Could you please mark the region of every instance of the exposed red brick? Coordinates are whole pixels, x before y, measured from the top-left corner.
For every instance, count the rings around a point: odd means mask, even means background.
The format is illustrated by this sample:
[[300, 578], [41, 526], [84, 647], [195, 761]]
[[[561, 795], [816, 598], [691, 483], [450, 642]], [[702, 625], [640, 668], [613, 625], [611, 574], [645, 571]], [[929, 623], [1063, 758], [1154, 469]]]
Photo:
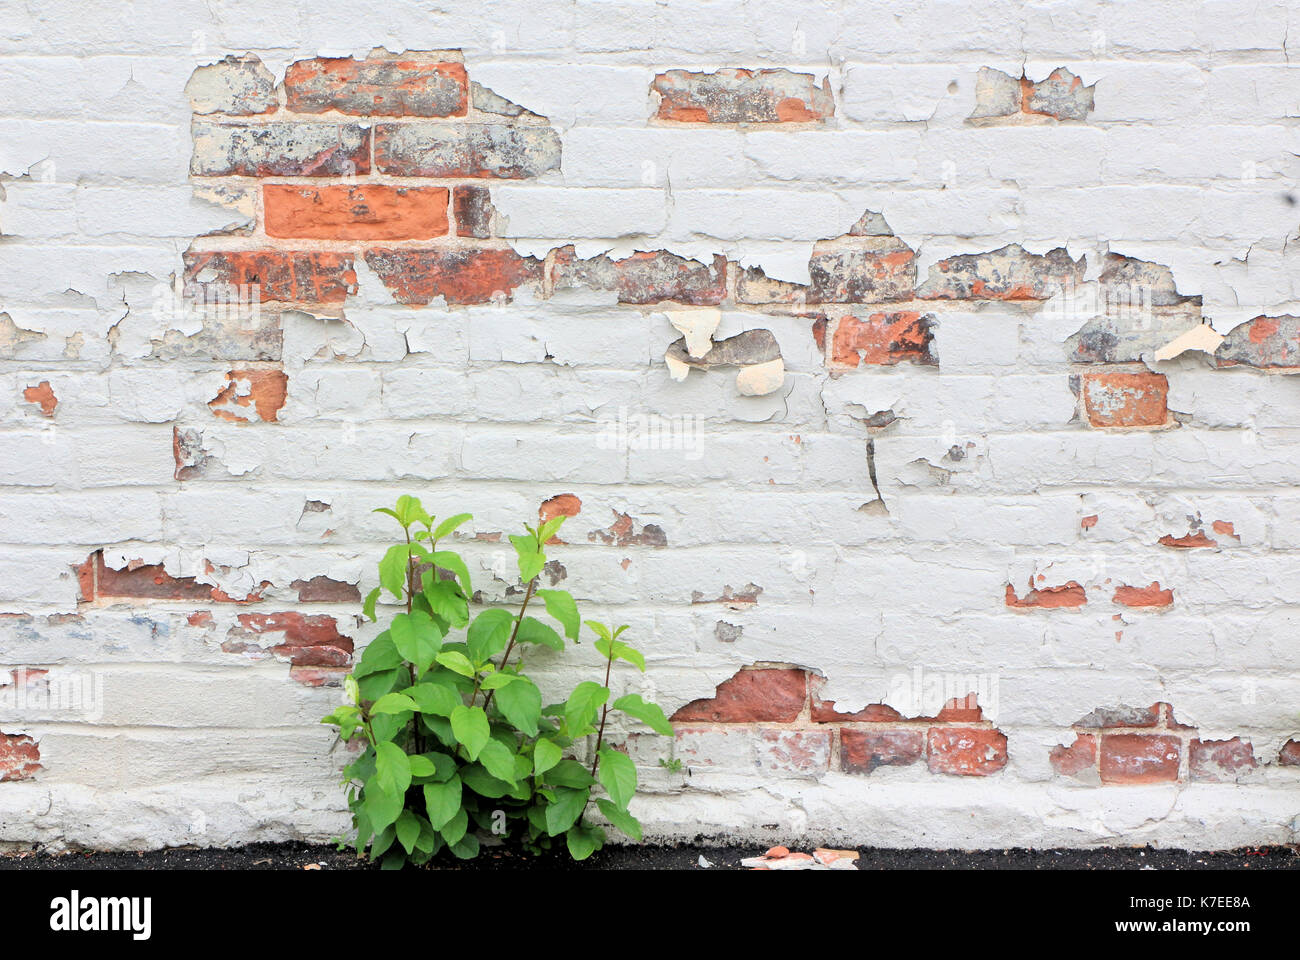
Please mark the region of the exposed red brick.
[[928, 278], [917, 290], [918, 299], [1049, 300], [1063, 289], [1083, 281], [1085, 258], [1072, 260], [1065, 248], [1057, 248], [1044, 255], [1031, 254], [1016, 243], [985, 253], [958, 255], [935, 263], [930, 269]]
[[[914, 294], [916, 273], [915, 252], [899, 239], [891, 236], [871, 236], [840, 240], [816, 245], [809, 262], [810, 284], [806, 291], [806, 301], [811, 304], [838, 303], [874, 303], [910, 300]], [[804, 291], [800, 289], [789, 289], [788, 294], [797, 298]]]
[[1100, 772], [1102, 782], [1116, 784], [1170, 782], [1177, 780], [1181, 755], [1181, 742], [1177, 737], [1155, 734], [1117, 734], [1105, 734], [1101, 739], [1101, 761]]
[[976, 693], [972, 692], [964, 696], [952, 698], [946, 702], [934, 719], [940, 722], [952, 722], [973, 723], [983, 721], [982, 708], [978, 705]]
[[345, 58], [316, 58], [294, 62], [286, 70], [284, 84], [287, 108], [294, 112], [321, 113], [331, 110], [358, 116], [406, 116], [429, 117], [465, 116], [468, 105], [468, 81], [464, 64], [457, 62], [431, 62], [402, 57], [375, 58], [360, 60]]
[[1283, 766], [1300, 766], [1300, 740], [1292, 739], [1282, 746], [1279, 753], [1278, 763]]
[[641, 524], [636, 522], [629, 515], [613, 510], [614, 522], [605, 530], [595, 530], [588, 533], [589, 542], [600, 542], [606, 545], [625, 546], [642, 546], [663, 547], [667, 546], [666, 533], [656, 524]]
[[1130, 607], [1166, 607], [1171, 605], [1173, 601], [1173, 591], [1169, 589], [1161, 589], [1159, 582], [1154, 582], [1146, 587], [1136, 587], [1125, 585], [1118, 586], [1113, 596], [1113, 602]]
[[841, 769], [848, 773], [868, 773], [880, 766], [891, 765], [909, 765], [921, 759], [925, 752], [925, 736], [921, 729], [886, 730], [881, 731], [846, 729], [840, 732], [841, 758]]
[[[208, 404], [214, 415], [220, 418], [234, 422], [246, 422], [256, 419], [265, 422], [276, 422], [278, 413], [286, 401], [288, 377], [283, 371], [271, 369], [230, 370], [224, 387]], [[247, 384], [247, 393], [240, 393], [240, 384]]]
[[822, 723], [878, 722], [896, 722], [904, 719], [896, 709], [885, 704], [869, 704], [860, 710], [852, 712], [836, 712], [835, 701], [824, 700], [814, 695], [811, 702], [811, 718], [813, 722]]
[[299, 579], [292, 582], [291, 587], [298, 591], [299, 602], [356, 602], [362, 598], [357, 584], [336, 580], [324, 575], [319, 575], [308, 580]]
[[294, 666], [329, 667], [343, 667], [351, 661], [353, 650], [353, 639], [340, 634], [334, 617], [322, 614], [304, 615], [295, 611], [268, 614], [252, 613], [238, 615], [239, 622], [246, 632], [255, 635], [283, 633], [283, 641], [269, 648], [271, 653], [289, 660]]
[[755, 746], [759, 769], [763, 771], [776, 771], [814, 775], [828, 770], [831, 748], [831, 731], [821, 731], [766, 729], [760, 731]]
[[931, 727], [928, 733], [928, 764], [931, 772], [966, 776], [988, 776], [1004, 768], [1007, 762], [1007, 739], [999, 730], [984, 728]]
[[343, 685], [343, 680], [351, 671], [350, 667], [299, 666], [291, 665], [289, 678], [307, 687], [339, 687]]
[[219, 588], [208, 584], [198, 583], [194, 576], [174, 577], [167, 573], [162, 564], [128, 564], [124, 569], [112, 569], [104, 563], [102, 551], [96, 551], [77, 569], [83, 600], [87, 602], [112, 598], [165, 600], [210, 601], [237, 603], [258, 602], [261, 598], [261, 592], [271, 585], [265, 582], [243, 599], [232, 597]]
[[1057, 773], [1066, 776], [1075, 776], [1094, 767], [1096, 762], [1096, 736], [1089, 734], [1077, 735], [1073, 743], [1068, 746], [1062, 745], [1055, 745], [1050, 752], [1050, 761], [1053, 768]]
[[807, 680], [804, 670], [782, 668], [762, 669], [744, 668], [718, 686], [714, 697], [693, 701], [680, 708], [672, 717], [672, 721], [737, 723], [756, 722], [791, 722], [799, 716], [807, 699]]
[[443, 187], [412, 187], [377, 184], [315, 186], [294, 184], [267, 184], [262, 187], [266, 234], [273, 237], [346, 240], [355, 239], [387, 240], [435, 238], [448, 232], [448, 190]]
[[187, 617], [187, 621], [190, 626], [211, 626], [214, 622], [214, 617], [210, 611], [203, 610], [193, 612]]
[[53, 417], [58, 401], [48, 380], [44, 380], [35, 386], [29, 386], [24, 389], [23, 396], [26, 401], [40, 405], [41, 413], [48, 417]]
[[1191, 740], [1189, 747], [1189, 768], [1192, 780], [1214, 782], [1234, 782], [1243, 774], [1255, 769], [1258, 765], [1250, 742], [1237, 737], [1228, 740], [1216, 741]]
[[1018, 608], [1077, 608], [1087, 603], [1086, 591], [1083, 586], [1074, 581], [1069, 581], [1063, 585], [1034, 587], [1031, 580], [1029, 589], [1023, 598], [1018, 597], [1011, 584], [1006, 584], [1005, 603], [1007, 607]]
[[448, 304], [478, 304], [509, 297], [518, 286], [541, 279], [542, 267], [539, 260], [521, 257], [510, 249], [424, 249], [393, 248], [368, 250], [364, 258], [399, 303], [423, 305], [443, 296]]
[[184, 253], [185, 275], [188, 283], [197, 283], [200, 274], [212, 273], [211, 279], [202, 281], [245, 287], [257, 286], [261, 302], [340, 303], [356, 290], [357, 279], [351, 254], [314, 251], [191, 251]]
[[711, 266], [661, 250], [637, 253], [616, 262], [618, 295], [620, 303], [645, 304], [667, 301], [696, 305], [717, 305], [726, 297], [726, 257], [716, 255]]
[[1096, 526], [1099, 518], [1098, 515], [1090, 515], [1081, 519], [1081, 529], [1091, 529]]
[[726, 68], [710, 74], [673, 70], [657, 75], [651, 87], [660, 97], [657, 114], [658, 119], [690, 123], [768, 123], [821, 121], [834, 114], [834, 102], [828, 78], [819, 89], [813, 75], [796, 73], [783, 69], [760, 69]]
[[823, 315], [815, 318], [812, 323], [812, 333], [817, 347], [820, 353], [824, 356], [826, 351], [826, 332], [828, 321], [827, 317]]
[[6, 782], [31, 779], [41, 769], [39, 745], [31, 736], [17, 734], [7, 734], [0, 731], [0, 782]]
[[453, 206], [456, 223], [456, 236], [484, 239], [492, 237], [495, 208], [492, 206], [489, 187], [478, 185], [457, 185], [453, 192]]
[[935, 365], [938, 361], [931, 351], [933, 339], [933, 317], [912, 311], [873, 314], [864, 321], [852, 316], [841, 317], [836, 323], [832, 340], [832, 364], [856, 368], [860, 365], [894, 365], [906, 360], [922, 364]]
[[541, 504], [538, 511], [539, 519], [544, 523], [558, 516], [575, 517], [581, 512], [581, 500], [576, 495], [566, 493], [554, 496], [548, 499]]
[[1159, 702], [1149, 707], [1142, 708], [1123, 706], [1111, 708], [1099, 708], [1081, 718], [1073, 726], [1091, 729], [1108, 729], [1130, 727], [1156, 727], [1161, 723], [1163, 705]]
[[1167, 402], [1168, 382], [1165, 375], [1146, 372], [1131, 373], [1084, 373], [1081, 382], [1085, 408], [1090, 423], [1096, 427], [1127, 427], [1164, 425], [1168, 416]]
[[1215, 520], [1212, 524], [1212, 528], [1217, 534], [1228, 537], [1240, 542], [1240, 536], [1235, 533], [1235, 528], [1234, 523], [1220, 520]]
[[1162, 536], [1158, 542], [1164, 546], [1179, 549], [1208, 548], [1217, 546], [1217, 542], [1208, 537], [1201, 529], [1176, 539], [1171, 535]]

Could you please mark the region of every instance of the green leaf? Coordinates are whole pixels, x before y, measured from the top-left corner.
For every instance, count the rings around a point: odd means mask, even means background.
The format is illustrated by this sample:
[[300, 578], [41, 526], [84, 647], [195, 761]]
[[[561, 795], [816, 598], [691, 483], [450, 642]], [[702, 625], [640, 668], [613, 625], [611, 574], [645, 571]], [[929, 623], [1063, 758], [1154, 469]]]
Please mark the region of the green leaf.
[[434, 579], [433, 571], [426, 571], [423, 575], [423, 596], [432, 613], [441, 617], [458, 630], [464, 628], [468, 622], [468, 608], [467, 601], [458, 584], [453, 580]]
[[400, 666], [379, 672], [369, 674], [358, 678], [358, 692], [361, 700], [377, 700], [385, 694], [392, 691], [399, 683], [409, 680], [409, 672]]
[[439, 568], [450, 570], [457, 578], [466, 596], [471, 596], [473, 592], [468, 569], [461, 557], [455, 551], [436, 551], [429, 556], [429, 561]]
[[559, 514], [540, 525], [536, 533], [536, 539], [539, 544], [546, 545], [549, 541], [558, 531], [568, 517], [563, 514]]
[[589, 798], [589, 789], [558, 788], [553, 791], [556, 798], [546, 807], [546, 824], [548, 835], [555, 836], [568, 830], [577, 820], [584, 810]]
[[519, 643], [538, 643], [558, 651], [563, 651], [564, 643], [559, 634], [551, 627], [532, 617], [525, 617], [521, 620], [516, 638]]
[[378, 774], [367, 782], [364, 789], [363, 808], [374, 830], [380, 832], [395, 822], [403, 809], [404, 799], [402, 793], [395, 794], [380, 786]]
[[379, 572], [381, 585], [399, 599], [403, 598], [407, 581], [408, 565], [410, 554], [410, 545], [403, 543], [394, 545], [388, 549], [379, 564]]
[[566, 845], [575, 862], [587, 859], [592, 853], [602, 848], [604, 841], [604, 832], [599, 826], [586, 824], [572, 826], [566, 833]]
[[453, 516], [442, 521], [433, 532], [432, 536], [434, 540], [441, 540], [465, 522], [472, 519], [472, 515], [468, 513], [461, 513]]
[[427, 816], [434, 829], [440, 830], [450, 822], [462, 805], [462, 783], [459, 776], [454, 775], [445, 783], [435, 783], [425, 784], [423, 788]]
[[509, 641], [514, 619], [510, 612], [502, 608], [491, 608], [481, 612], [470, 625], [467, 632], [467, 644], [471, 661], [477, 664], [482, 664], [504, 650]]
[[580, 621], [576, 603], [569, 592], [562, 590], [543, 589], [536, 592], [538, 596], [542, 597], [548, 614], [562, 624], [566, 636], [576, 641], [579, 637]]
[[443, 838], [449, 845], [455, 845], [465, 836], [468, 826], [468, 815], [464, 807], [459, 807], [448, 823], [439, 830]]
[[493, 799], [497, 799], [511, 792], [511, 784], [494, 777], [478, 762], [461, 768], [460, 775], [463, 785], [481, 796]]
[[462, 705], [461, 694], [450, 684], [431, 682], [424, 682], [408, 688], [403, 692], [421, 713], [449, 717], [455, 708]]
[[600, 654], [609, 659], [622, 659], [638, 667], [641, 672], [645, 672], [645, 663], [644, 656], [638, 651], [619, 640], [600, 638], [595, 643], [595, 647]]
[[639, 694], [630, 694], [622, 697], [613, 702], [612, 707], [625, 713], [639, 720], [649, 726], [658, 733], [668, 736], [673, 736], [673, 727], [657, 704], [644, 701]]
[[422, 611], [416, 610], [408, 614], [401, 613], [394, 617], [390, 629], [394, 644], [398, 652], [408, 661], [416, 666], [418, 676], [427, 671], [441, 647], [442, 635], [433, 618]]
[[574, 788], [590, 787], [596, 782], [586, 767], [575, 760], [570, 758], [566, 758], [557, 763], [548, 773], [544, 779], [546, 783], [556, 786]]
[[386, 630], [378, 634], [366, 647], [352, 675], [358, 680], [371, 674], [398, 667], [402, 664], [402, 656], [397, 651], [392, 639], [390, 631]]
[[393, 692], [380, 697], [371, 708], [371, 714], [397, 714], [408, 711], [414, 711], [417, 705], [411, 698], [403, 693]]
[[522, 582], [527, 584], [540, 574], [545, 564], [545, 557], [534, 535], [531, 533], [527, 535], [510, 535], [509, 539], [516, 549], [518, 566]]
[[376, 745], [376, 781], [385, 792], [399, 798], [403, 796], [411, 781], [411, 771], [408, 756], [402, 748], [393, 743], [381, 742]]
[[565, 720], [570, 736], [579, 737], [594, 721], [598, 710], [609, 698], [609, 689], [593, 681], [583, 681], [576, 686], [565, 704]]
[[618, 807], [608, 799], [601, 798], [597, 800], [597, 807], [610, 823], [629, 837], [639, 843], [642, 839], [642, 829], [639, 821], [626, 810]]
[[514, 756], [513, 752], [498, 740], [491, 740], [482, 747], [478, 757], [479, 762], [496, 778], [508, 782], [512, 787], [516, 782]]
[[403, 495], [398, 498], [394, 515], [405, 528], [413, 523], [418, 522], [427, 527], [432, 523], [432, 519], [423, 507], [419, 499], [409, 495]]
[[466, 860], [475, 858], [480, 853], [480, 844], [478, 838], [472, 834], [466, 834], [457, 843], [449, 845], [450, 852], [459, 859]]
[[376, 587], [367, 594], [363, 604], [363, 613], [372, 623], [377, 620], [375, 609], [377, 601], [381, 593], [382, 587]]
[[454, 672], [466, 677], [474, 677], [476, 672], [474, 666], [464, 654], [454, 650], [439, 653], [435, 658], [436, 662]]
[[419, 818], [409, 810], [404, 810], [396, 822], [396, 834], [399, 842], [408, 854], [412, 852], [420, 833], [421, 827]]
[[535, 775], [540, 776], [554, 767], [560, 760], [562, 756], [561, 748], [548, 739], [538, 739], [535, 745], [533, 761]]
[[427, 756], [423, 755], [408, 755], [408, 759], [413, 779], [419, 777], [433, 777], [437, 776], [438, 770], [437, 764]]
[[[514, 681], [500, 688], [495, 695], [494, 702], [501, 713], [514, 727], [529, 737], [537, 737], [541, 706], [541, 693], [534, 683], [525, 677], [515, 676]], [[509, 676], [507, 673], [497, 676]]]
[[[491, 735], [490, 726], [486, 715], [481, 707], [468, 707], [461, 705], [452, 712], [450, 719], [453, 733], [460, 744], [465, 747], [470, 760], [477, 760], [480, 752], [490, 739]], [[448, 843], [455, 842], [449, 839]]]
[[626, 809], [636, 791], [638, 779], [635, 764], [626, 754], [608, 747], [602, 747], [598, 753], [598, 775], [610, 798], [618, 807]]

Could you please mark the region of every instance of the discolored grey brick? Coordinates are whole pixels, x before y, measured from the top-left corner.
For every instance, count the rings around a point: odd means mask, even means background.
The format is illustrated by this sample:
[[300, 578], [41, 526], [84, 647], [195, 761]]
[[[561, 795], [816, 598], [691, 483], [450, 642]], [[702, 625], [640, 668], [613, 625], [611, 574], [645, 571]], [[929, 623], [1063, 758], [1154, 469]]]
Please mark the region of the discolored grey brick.
[[194, 176], [331, 176], [331, 177], [369, 174], [369, 131], [359, 125], [322, 123], [224, 124], [204, 121], [193, 124], [194, 147], [190, 170]]
[[560, 167], [561, 143], [558, 133], [552, 127], [536, 125], [409, 123], [405, 124], [380, 124], [375, 131], [375, 165], [380, 172], [401, 176], [456, 177], [508, 179], [532, 178]]

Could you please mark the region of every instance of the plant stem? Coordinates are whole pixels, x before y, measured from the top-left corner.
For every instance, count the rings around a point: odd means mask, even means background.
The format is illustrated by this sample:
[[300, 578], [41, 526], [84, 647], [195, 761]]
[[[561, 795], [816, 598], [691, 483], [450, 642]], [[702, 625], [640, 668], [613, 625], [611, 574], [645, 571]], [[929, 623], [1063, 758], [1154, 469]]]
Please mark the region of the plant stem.
[[606, 702], [602, 707], [601, 719], [598, 730], [598, 736], [596, 744], [591, 773], [592, 777], [595, 778], [599, 759], [599, 752], [603, 739], [603, 732], [609, 707], [608, 700], [608, 689], [614, 655], [614, 645], [610, 642], [610, 650], [608, 658], [604, 685], [607, 691], [607, 697]]
[[[528, 584], [518, 617], [516, 619], [511, 635], [498, 671], [503, 670], [507, 664], [511, 653], [515, 645], [518, 631], [529, 602], [533, 594], [538, 578], [533, 578]], [[486, 711], [491, 702], [494, 691], [488, 691], [483, 709]]]

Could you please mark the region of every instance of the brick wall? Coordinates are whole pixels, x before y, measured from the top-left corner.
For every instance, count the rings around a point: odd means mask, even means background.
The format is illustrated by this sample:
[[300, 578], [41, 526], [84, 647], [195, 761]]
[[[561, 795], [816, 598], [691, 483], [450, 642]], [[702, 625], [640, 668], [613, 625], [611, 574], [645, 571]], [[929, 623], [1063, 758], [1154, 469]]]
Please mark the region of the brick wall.
[[[573, 591], [594, 617], [632, 623], [650, 670], [623, 682], [670, 708], [675, 741], [617, 730], [642, 769], [638, 812], [651, 835], [922, 845], [1177, 843], [1201, 847], [1292, 841], [1300, 765], [1300, 650], [1293, 585], [1300, 560], [1300, 316], [1294, 3], [1258, 3], [1248, 18], [1222, 4], [852, 3], [801, 13], [779, 3], [440, 6], [372, 5], [325, 11], [292, 0], [216, 10], [201, 4], [138, 4], [134, 19], [46, 3], [7, 14], [0, 225], [0, 652], [0, 842], [128, 847], [330, 836], [344, 825], [329, 734], [318, 723], [375, 627], [357, 616], [386, 527], [369, 508], [413, 491], [438, 513], [474, 511], [460, 544], [486, 599], [515, 595], [504, 537], [531, 516], [569, 516], [544, 577]], [[586, 645], [534, 666], [557, 689], [596, 667]]]

